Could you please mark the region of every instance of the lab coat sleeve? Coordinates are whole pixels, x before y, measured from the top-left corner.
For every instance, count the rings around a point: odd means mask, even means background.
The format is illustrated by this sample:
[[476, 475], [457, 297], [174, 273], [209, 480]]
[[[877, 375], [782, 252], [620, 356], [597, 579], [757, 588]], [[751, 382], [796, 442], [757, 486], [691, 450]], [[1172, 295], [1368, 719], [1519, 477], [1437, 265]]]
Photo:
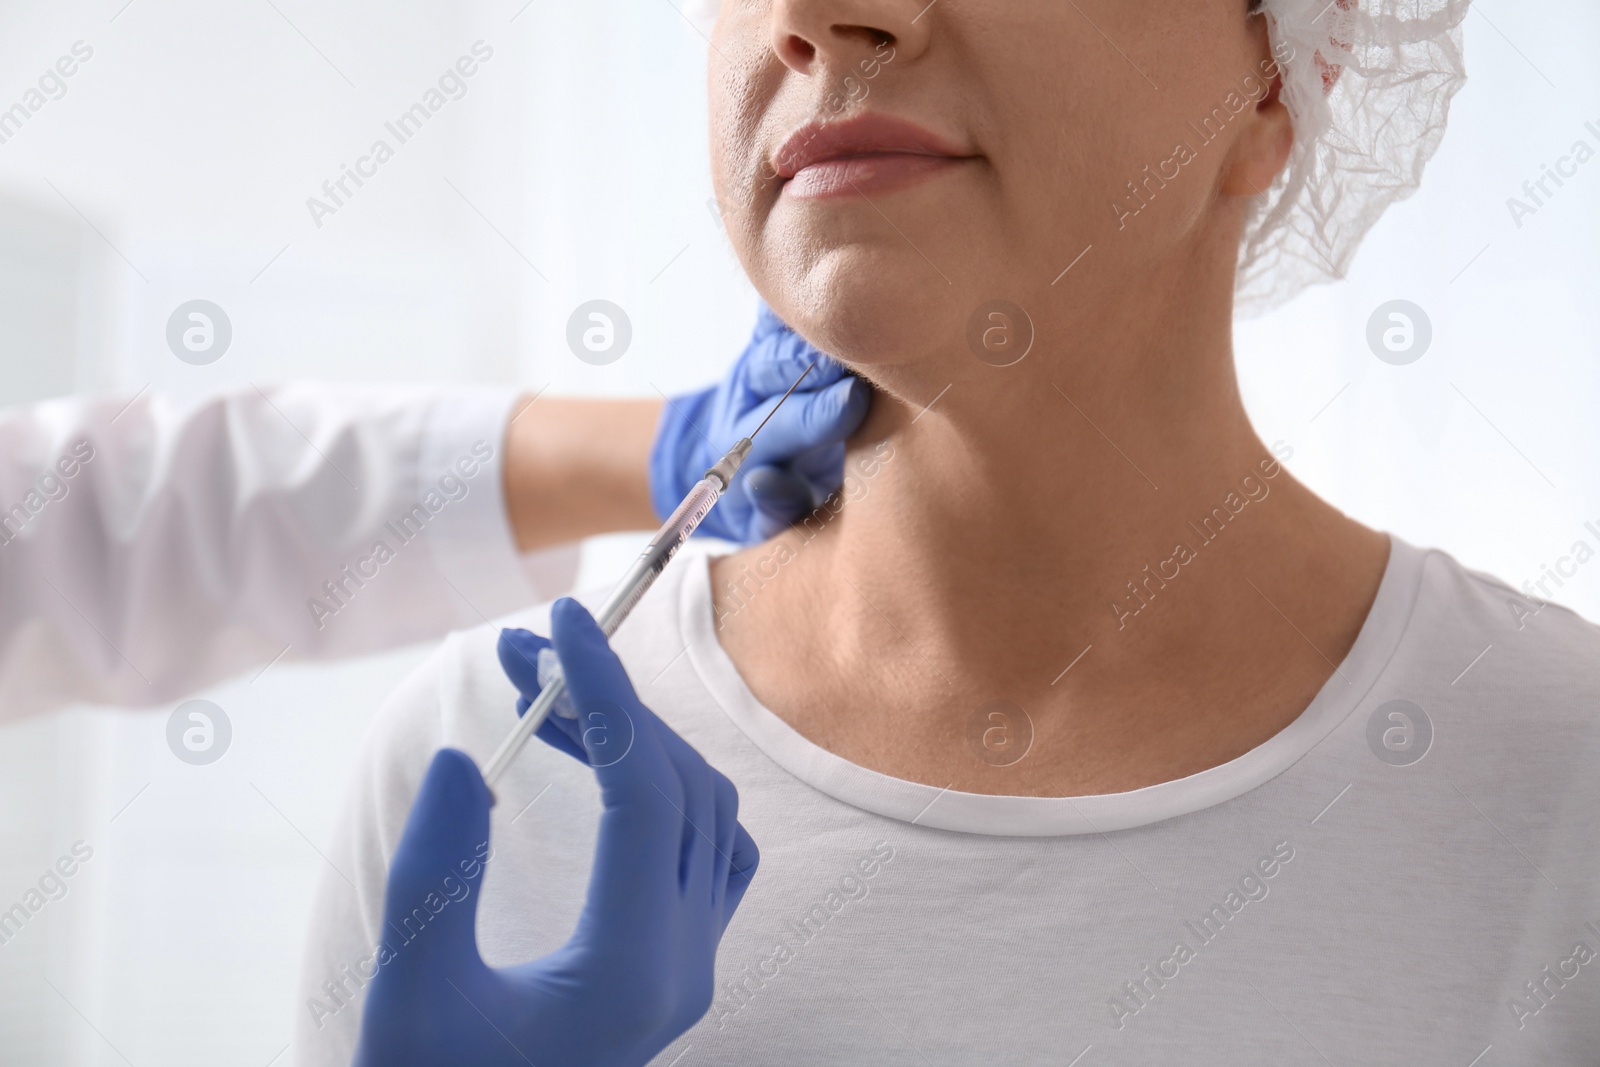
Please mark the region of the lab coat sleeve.
[[0, 413], [0, 721], [77, 702], [156, 705], [275, 659], [319, 659], [367, 653], [440, 634], [564, 592], [576, 572], [576, 546], [518, 557], [506, 516], [501, 451], [516, 392], [484, 388], [358, 387], [303, 384], [241, 390], [185, 407], [153, 394], [109, 399], [66, 399]]

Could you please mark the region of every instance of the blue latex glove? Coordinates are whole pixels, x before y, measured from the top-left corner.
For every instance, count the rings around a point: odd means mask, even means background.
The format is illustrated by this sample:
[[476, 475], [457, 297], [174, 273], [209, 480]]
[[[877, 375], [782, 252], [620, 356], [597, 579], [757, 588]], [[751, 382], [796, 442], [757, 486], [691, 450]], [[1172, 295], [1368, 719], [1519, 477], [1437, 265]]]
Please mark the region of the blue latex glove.
[[[736, 788], [642, 704], [602, 632], [580, 604], [565, 598], [552, 608], [553, 641], [580, 718], [546, 724], [539, 734], [595, 768], [604, 806], [586, 903], [569, 942], [545, 958], [499, 970], [483, 963], [475, 942], [475, 915], [488, 850], [490, 794], [469, 756], [449, 748], [435, 754], [392, 861], [385, 899], [386, 952], [369, 987], [354, 1064], [358, 1067], [524, 1067], [528, 1064], [633, 1067], [645, 1064], [704, 1015], [712, 1000], [716, 949], [758, 863], [757, 847], [737, 820]], [[534, 661], [547, 642], [525, 631], [503, 632], [500, 659], [524, 694], [536, 694]]]
[[[755, 439], [752, 451], [731, 487], [697, 532], [747, 544], [767, 539], [823, 503], [841, 485], [845, 439], [860, 425], [870, 404], [870, 387], [829, 357], [822, 356], [812, 372]], [[700, 392], [672, 399], [665, 406], [650, 457], [651, 500], [663, 521], [689, 490], [735, 441], [751, 433], [779, 398], [820, 354], [762, 303], [750, 343], [723, 382]]]

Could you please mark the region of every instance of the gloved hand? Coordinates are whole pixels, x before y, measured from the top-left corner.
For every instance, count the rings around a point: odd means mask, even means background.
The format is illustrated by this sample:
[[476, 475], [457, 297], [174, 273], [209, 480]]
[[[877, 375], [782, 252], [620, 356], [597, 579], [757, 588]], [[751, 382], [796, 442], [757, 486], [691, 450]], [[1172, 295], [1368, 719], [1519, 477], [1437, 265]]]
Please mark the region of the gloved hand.
[[[368, 989], [355, 1063], [358, 1067], [524, 1067], [528, 1064], [633, 1067], [644, 1064], [701, 1018], [712, 1002], [715, 950], [757, 867], [758, 850], [738, 820], [735, 787], [641, 703], [601, 630], [581, 605], [564, 598], [552, 608], [553, 640], [580, 719], [545, 723], [539, 734], [594, 767], [604, 806], [586, 903], [570, 940], [554, 954], [517, 966], [493, 970], [482, 961], [475, 942], [476, 908], [488, 849], [490, 795], [470, 757], [449, 748], [436, 754], [415, 802], [390, 869], [385, 901], [386, 952]], [[545, 641], [525, 631], [505, 631], [501, 643], [501, 660], [524, 694], [536, 694], [534, 662]]]
[[[730, 489], [696, 532], [743, 543], [764, 541], [821, 504], [842, 482], [844, 441], [860, 424], [870, 404], [870, 387], [829, 357], [821, 356], [816, 367], [755, 439], [752, 451]], [[819, 352], [791, 330], [763, 303], [751, 341], [729, 374], [715, 386], [687, 396], [672, 398], [663, 410], [650, 460], [651, 501], [663, 521], [724, 451], [750, 433]]]

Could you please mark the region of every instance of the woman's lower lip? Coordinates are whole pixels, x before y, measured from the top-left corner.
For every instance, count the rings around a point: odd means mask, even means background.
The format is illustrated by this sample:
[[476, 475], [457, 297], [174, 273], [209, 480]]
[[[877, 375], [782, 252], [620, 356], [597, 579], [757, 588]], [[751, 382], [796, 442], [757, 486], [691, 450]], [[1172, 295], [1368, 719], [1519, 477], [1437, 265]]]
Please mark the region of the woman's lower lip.
[[821, 162], [803, 168], [784, 184], [783, 193], [789, 196], [816, 199], [846, 195], [867, 194], [901, 188], [932, 177], [964, 162], [962, 158], [909, 153], [883, 153]]

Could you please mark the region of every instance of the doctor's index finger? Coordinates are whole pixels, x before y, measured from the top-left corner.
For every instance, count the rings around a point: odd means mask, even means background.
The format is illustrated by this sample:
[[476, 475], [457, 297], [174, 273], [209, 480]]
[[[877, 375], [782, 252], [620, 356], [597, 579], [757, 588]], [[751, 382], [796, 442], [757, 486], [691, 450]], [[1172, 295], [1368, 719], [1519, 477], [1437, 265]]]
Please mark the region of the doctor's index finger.
[[541, 650], [553, 646], [551, 641], [524, 629], [506, 628], [500, 631], [497, 643], [497, 657], [506, 676], [526, 699], [537, 698], [541, 688], [538, 677], [538, 655]]
[[805, 378], [796, 391], [816, 391], [847, 377], [851, 372], [840, 363], [816, 349], [797, 334], [786, 328], [753, 342], [744, 362], [744, 385], [757, 399], [778, 398], [804, 374]]
[[[866, 382], [852, 376], [848, 376], [819, 391], [797, 391], [777, 410], [755, 438], [747, 463], [762, 464], [785, 461], [807, 452], [844, 441], [863, 421], [870, 406], [871, 391]], [[762, 415], [771, 410], [770, 402], [761, 409]]]
[[597, 622], [584, 606], [570, 597], [563, 597], [554, 602], [550, 613], [553, 644], [560, 660], [563, 675], [576, 707], [580, 712], [602, 703], [629, 706], [639, 703], [629, 676]]
[[551, 614], [554, 643], [578, 718], [577, 733], [609, 803], [625, 794], [682, 796], [676, 770], [662, 748], [659, 731], [665, 729], [651, 710], [640, 703], [624, 667], [600, 627], [580, 603], [564, 597], [553, 606]]

